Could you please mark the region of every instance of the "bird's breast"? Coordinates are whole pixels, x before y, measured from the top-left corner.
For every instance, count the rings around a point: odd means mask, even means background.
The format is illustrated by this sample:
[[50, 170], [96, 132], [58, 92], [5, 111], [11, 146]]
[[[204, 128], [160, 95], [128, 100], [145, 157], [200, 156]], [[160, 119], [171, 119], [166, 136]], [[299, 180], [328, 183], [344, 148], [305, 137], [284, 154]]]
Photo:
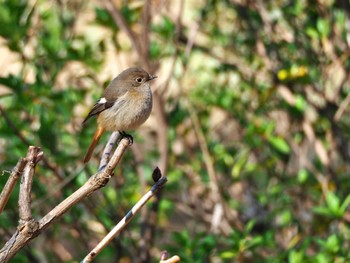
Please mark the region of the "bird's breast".
[[107, 130], [114, 131], [122, 131], [133, 130], [137, 128], [147, 120], [151, 112], [152, 108], [152, 94], [149, 86], [140, 91], [132, 89], [127, 92], [123, 95], [118, 98], [112, 107], [100, 113], [98, 119], [99, 125], [103, 127]]

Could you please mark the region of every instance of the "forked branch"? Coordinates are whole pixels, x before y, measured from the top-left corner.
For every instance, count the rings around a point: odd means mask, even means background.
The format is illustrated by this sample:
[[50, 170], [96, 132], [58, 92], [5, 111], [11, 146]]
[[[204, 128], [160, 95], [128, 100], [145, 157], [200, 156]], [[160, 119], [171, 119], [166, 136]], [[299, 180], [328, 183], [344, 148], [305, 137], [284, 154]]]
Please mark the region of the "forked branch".
[[0, 251], [0, 262], [7, 262], [23, 247], [31, 240], [35, 238], [50, 226], [76, 204], [98, 189], [106, 185], [113, 174], [115, 168], [129, 144], [128, 139], [122, 139], [119, 144], [112, 157], [106, 166], [97, 173], [90, 177], [88, 181], [71, 195], [64, 200], [54, 208], [46, 215], [38, 221], [32, 217], [30, 207], [31, 200], [30, 195], [32, 178], [35, 165], [40, 159], [42, 157], [42, 153], [38, 147], [30, 147], [28, 153], [28, 157], [33, 150], [33, 156], [25, 166], [23, 176], [28, 177], [23, 179], [22, 180], [23, 186], [20, 190], [20, 196], [19, 200], [20, 210], [20, 224], [13, 235]]

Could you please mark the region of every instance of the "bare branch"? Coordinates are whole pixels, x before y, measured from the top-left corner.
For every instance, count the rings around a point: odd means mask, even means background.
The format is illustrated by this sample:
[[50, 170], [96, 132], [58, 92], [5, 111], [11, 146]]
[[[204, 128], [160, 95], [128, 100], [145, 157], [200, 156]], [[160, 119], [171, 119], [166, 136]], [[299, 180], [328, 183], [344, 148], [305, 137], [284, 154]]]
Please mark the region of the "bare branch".
[[25, 167], [28, 161], [26, 158], [20, 158], [7, 181], [0, 195], [0, 215], [8, 201], [9, 198], [17, 182], [19, 177], [22, 175], [24, 167]]
[[106, 0], [103, 2], [105, 7], [112, 16], [115, 22], [120, 28], [122, 30], [126, 33], [141, 59], [143, 58], [142, 53], [143, 55], [143, 51], [137, 35], [129, 26], [123, 16], [119, 10], [115, 5], [112, 0]]
[[340, 105], [334, 117], [334, 120], [338, 122], [341, 118], [344, 112], [348, 109], [350, 108], [348, 107], [350, 103], [350, 93], [349, 93]]
[[111, 177], [116, 166], [119, 162], [124, 152], [129, 145], [129, 141], [126, 139], [122, 139], [107, 166], [96, 174], [91, 177], [86, 183], [75, 192], [67, 198], [52, 210], [44, 217], [39, 221], [40, 225], [40, 228], [45, 228], [55, 220], [61, 216], [73, 206], [89, 195], [96, 190], [106, 185]]
[[106, 145], [102, 154], [102, 156], [99, 167], [99, 170], [101, 170], [107, 165], [110, 158], [110, 156], [112, 152], [113, 147], [120, 137], [120, 136], [119, 132], [113, 132], [108, 141]]
[[142, 29], [139, 42], [143, 44], [140, 46], [142, 49], [142, 57], [148, 60], [148, 53], [150, 41], [149, 35], [150, 33], [150, 23], [152, 18], [151, 15], [151, 2], [150, 0], [146, 0], [145, 2], [144, 0], [144, 4], [142, 16]]
[[[194, 109], [191, 103], [188, 101], [187, 105], [190, 112], [190, 116], [193, 126], [201, 151], [203, 154], [204, 164], [205, 164], [210, 181], [210, 188], [214, 204], [212, 220], [211, 221], [211, 231], [218, 232], [220, 227], [223, 233], [228, 235], [232, 230], [231, 225], [224, 221], [225, 209], [225, 203], [222, 199], [219, 184], [219, 178], [215, 170], [214, 163], [211, 155], [209, 149], [206, 139], [201, 127], [199, 118]], [[242, 229], [242, 226], [236, 226]], [[230, 218], [227, 215], [226, 218]]]
[[19, 203], [19, 209], [20, 225], [32, 220], [31, 205], [31, 193], [34, 173], [36, 164], [42, 159], [43, 153], [39, 147], [30, 146], [28, 150], [27, 156], [26, 158], [28, 161], [24, 169], [21, 181], [20, 187], [18, 205]]
[[160, 173], [159, 167], [153, 171], [153, 178], [158, 179], [152, 187], [134, 206], [116, 226], [103, 238], [100, 242], [83, 260], [84, 263], [90, 262], [109, 244], [125, 227], [130, 221], [140, 210], [147, 202], [150, 198], [156, 194], [164, 185], [167, 181], [167, 177], [162, 177], [158, 178]]
[[11, 238], [0, 251], [0, 262], [7, 262], [24, 246], [32, 239], [39, 235], [76, 204], [98, 189], [106, 185], [113, 174], [114, 169], [121, 159], [122, 156], [129, 144], [129, 142], [127, 138], [121, 140], [112, 157], [105, 168], [100, 171], [96, 174], [90, 177], [88, 181], [71, 195], [59, 204], [40, 220], [38, 222], [33, 219], [21, 224]]

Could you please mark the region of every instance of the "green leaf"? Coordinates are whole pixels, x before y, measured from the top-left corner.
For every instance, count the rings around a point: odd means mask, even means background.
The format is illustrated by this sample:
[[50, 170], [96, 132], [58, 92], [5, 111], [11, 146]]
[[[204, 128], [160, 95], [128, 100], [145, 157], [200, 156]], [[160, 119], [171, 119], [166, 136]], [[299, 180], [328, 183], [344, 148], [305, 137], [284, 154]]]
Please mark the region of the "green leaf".
[[166, 39], [173, 38], [175, 29], [175, 25], [172, 21], [168, 16], [163, 16], [161, 23], [153, 26], [153, 30], [158, 33], [163, 37]]
[[298, 177], [298, 182], [302, 184], [306, 182], [309, 176], [309, 174], [307, 170], [306, 169], [302, 169], [298, 172], [297, 179]]
[[328, 216], [332, 216], [330, 209], [326, 207], [320, 206], [322, 207], [315, 207], [313, 208], [313, 212], [317, 213], [318, 214]]
[[340, 247], [340, 243], [338, 237], [334, 234], [329, 237], [328, 238], [326, 242], [326, 248], [329, 252], [333, 253], [337, 253], [339, 251]]
[[141, 14], [140, 10], [137, 8], [131, 8], [130, 5], [126, 4], [127, 5], [123, 5], [121, 9], [121, 12], [128, 24], [130, 25], [139, 21]]
[[315, 28], [309, 27], [307, 28], [306, 29], [306, 33], [309, 37], [313, 39], [317, 39], [319, 38], [319, 34], [317, 30]]
[[234, 258], [237, 254], [238, 253], [233, 251], [227, 250], [229, 251], [225, 251], [221, 253], [220, 252], [220, 257], [223, 259], [230, 259]]
[[344, 214], [345, 212], [345, 211], [349, 205], [350, 203], [350, 193], [343, 202], [340, 208], [341, 213]]
[[328, 191], [326, 195], [326, 201], [327, 205], [332, 213], [335, 215], [338, 215], [340, 211], [340, 202], [339, 198], [333, 193], [334, 192]]
[[276, 137], [272, 136], [268, 138], [269, 143], [277, 150], [282, 153], [287, 154], [291, 153], [290, 152], [290, 148], [288, 144], [283, 138], [279, 137]]
[[255, 223], [255, 220], [250, 220], [246, 225], [244, 231], [246, 234], [249, 234], [252, 230], [255, 225], [256, 221]]
[[99, 24], [109, 27], [114, 31], [117, 31], [118, 29], [117, 25], [114, 21], [112, 17], [108, 11], [104, 9], [100, 8], [96, 7], [98, 8], [95, 8], [95, 13], [96, 19], [95, 21]]
[[323, 37], [328, 37], [330, 32], [330, 23], [328, 19], [324, 19], [320, 18], [317, 21], [316, 26], [318, 31], [321, 35]]
[[304, 253], [300, 251], [297, 251], [293, 250], [289, 253], [288, 258], [288, 262], [291, 263], [300, 263], [304, 262]]
[[296, 97], [295, 106], [297, 110], [298, 110], [302, 112], [304, 112], [306, 108], [307, 104], [304, 98], [300, 95], [299, 95], [297, 96]]
[[42, 144], [43, 145], [48, 148], [54, 153], [58, 152], [57, 151], [57, 136], [55, 126], [56, 125], [54, 115], [50, 115], [50, 112], [43, 110], [43, 111], [40, 117], [40, 127], [37, 133], [39, 137]]
[[281, 225], [286, 225], [290, 224], [292, 220], [292, 216], [291, 211], [287, 210], [283, 211], [282, 212], [279, 216], [279, 220]]
[[161, 49], [160, 45], [156, 42], [152, 41], [150, 44], [149, 50], [150, 56], [153, 59], [159, 58], [161, 53]]
[[316, 259], [316, 263], [327, 263], [331, 262], [328, 256], [324, 253], [319, 253], [318, 255], [317, 253]]

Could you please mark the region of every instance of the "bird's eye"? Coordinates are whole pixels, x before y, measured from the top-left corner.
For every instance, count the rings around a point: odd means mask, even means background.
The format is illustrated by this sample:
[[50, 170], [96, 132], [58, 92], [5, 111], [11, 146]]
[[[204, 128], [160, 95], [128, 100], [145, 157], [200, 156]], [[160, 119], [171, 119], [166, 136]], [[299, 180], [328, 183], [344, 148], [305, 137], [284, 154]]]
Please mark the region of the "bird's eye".
[[139, 83], [140, 83], [144, 80], [142, 78], [138, 78], [135, 80]]

